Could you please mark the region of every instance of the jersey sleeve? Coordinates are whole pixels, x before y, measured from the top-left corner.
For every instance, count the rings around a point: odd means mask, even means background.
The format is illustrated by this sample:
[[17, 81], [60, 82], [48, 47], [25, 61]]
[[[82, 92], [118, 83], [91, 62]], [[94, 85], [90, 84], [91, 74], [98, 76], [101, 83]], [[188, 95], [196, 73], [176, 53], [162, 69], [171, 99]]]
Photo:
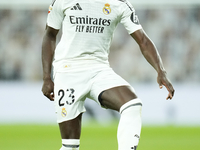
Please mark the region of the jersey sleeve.
[[124, 4], [122, 8], [122, 14], [120, 23], [122, 23], [128, 32], [130, 34], [140, 29], [142, 29], [142, 27], [139, 22], [138, 16], [136, 15], [135, 10], [131, 4], [129, 3], [131, 2], [125, 1], [124, 0]]
[[47, 25], [55, 29], [60, 29], [62, 25], [62, 22], [64, 18], [64, 14], [62, 8], [62, 0], [54, 0], [54, 1], [49, 7], [48, 15], [47, 20]]

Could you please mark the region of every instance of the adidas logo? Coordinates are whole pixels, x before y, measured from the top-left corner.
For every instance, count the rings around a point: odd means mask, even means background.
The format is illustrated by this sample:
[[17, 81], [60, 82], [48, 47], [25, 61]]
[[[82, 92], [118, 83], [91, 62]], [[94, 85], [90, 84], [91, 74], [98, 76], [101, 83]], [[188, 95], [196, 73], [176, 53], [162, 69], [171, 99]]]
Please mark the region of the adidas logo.
[[78, 3], [72, 7], [71, 10], [82, 10], [82, 9], [79, 3]]

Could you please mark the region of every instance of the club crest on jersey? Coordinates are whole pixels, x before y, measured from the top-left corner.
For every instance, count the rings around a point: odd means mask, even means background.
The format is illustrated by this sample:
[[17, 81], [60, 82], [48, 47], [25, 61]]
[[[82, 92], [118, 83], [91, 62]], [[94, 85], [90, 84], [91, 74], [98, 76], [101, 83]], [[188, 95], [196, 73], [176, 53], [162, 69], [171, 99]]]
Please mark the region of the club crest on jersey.
[[62, 117], [65, 117], [67, 114], [67, 112], [65, 108], [62, 108], [62, 112], [61, 113]]
[[111, 13], [111, 11], [110, 4], [106, 3], [103, 9], [103, 13], [107, 15]]

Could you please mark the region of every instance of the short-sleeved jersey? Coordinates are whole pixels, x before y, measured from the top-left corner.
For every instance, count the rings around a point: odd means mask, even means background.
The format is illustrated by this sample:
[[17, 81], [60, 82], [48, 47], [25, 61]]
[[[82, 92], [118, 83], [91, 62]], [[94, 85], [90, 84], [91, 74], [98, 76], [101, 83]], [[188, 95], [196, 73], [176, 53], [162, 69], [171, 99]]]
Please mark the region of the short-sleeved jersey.
[[132, 5], [126, 0], [55, 0], [50, 6], [47, 21], [47, 25], [55, 29], [60, 29], [62, 26], [62, 35], [61, 39], [56, 48], [55, 53], [54, 60], [53, 64], [55, 68], [53, 69], [58, 69], [61, 64], [66, 61], [70, 61], [91, 60], [98, 61], [104, 63], [108, 63], [108, 58], [109, 50], [114, 32], [116, 28], [118, 23], [122, 23], [128, 32], [130, 34], [142, 28], [139, 22], [138, 18]]

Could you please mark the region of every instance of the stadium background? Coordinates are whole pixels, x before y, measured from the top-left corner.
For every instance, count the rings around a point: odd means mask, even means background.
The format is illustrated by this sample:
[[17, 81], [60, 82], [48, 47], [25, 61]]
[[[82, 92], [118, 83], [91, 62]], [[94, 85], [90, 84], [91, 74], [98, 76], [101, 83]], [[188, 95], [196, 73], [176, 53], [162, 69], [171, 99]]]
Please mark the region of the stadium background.
[[[198, 0], [155, 0], [147, 1], [143, 0], [137, 1], [132, 0], [131, 2], [135, 8], [144, 29], [156, 45], [163, 60], [164, 65], [173, 84], [176, 91], [175, 96], [172, 101], [166, 101], [167, 93], [166, 89], [160, 90], [156, 82], [156, 73], [150, 65], [146, 61], [141, 54], [137, 45], [130, 37], [120, 24], [117, 28], [111, 49], [110, 62], [115, 71], [132, 84], [139, 96], [143, 102], [143, 109], [142, 113], [144, 126], [176, 126], [180, 127], [187, 126], [200, 126], [200, 48], [200, 1]], [[41, 44], [45, 26], [48, 9], [51, 0], [0, 0], [0, 124], [3, 126], [7, 125], [20, 124], [56, 125], [56, 121], [53, 103], [48, 101], [41, 93], [42, 79], [41, 54]], [[86, 105], [87, 111], [84, 115], [83, 122], [87, 126], [89, 122], [94, 121], [104, 126], [111, 124], [120, 117], [115, 112], [102, 109], [95, 103], [90, 100], [86, 100]], [[199, 135], [196, 135], [199, 140]]]

